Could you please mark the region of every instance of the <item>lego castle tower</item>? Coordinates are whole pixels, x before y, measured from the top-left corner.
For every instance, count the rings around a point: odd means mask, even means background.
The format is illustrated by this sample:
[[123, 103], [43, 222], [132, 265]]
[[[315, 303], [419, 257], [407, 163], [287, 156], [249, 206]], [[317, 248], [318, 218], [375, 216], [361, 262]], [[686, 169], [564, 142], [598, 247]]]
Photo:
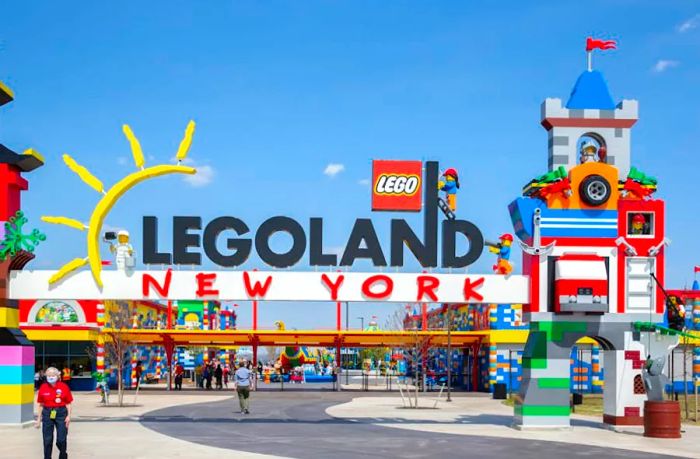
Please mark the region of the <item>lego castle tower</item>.
[[579, 146], [577, 141], [583, 136], [592, 137], [607, 150], [606, 162], [617, 167], [621, 176], [626, 176], [630, 169], [630, 139], [631, 129], [638, 119], [638, 102], [634, 100], [624, 100], [615, 106], [602, 73], [595, 70], [586, 70], [577, 79], [568, 101], [563, 108], [561, 98], [546, 98], [541, 107], [541, 123], [548, 132], [548, 164], [550, 172], [562, 166], [569, 170], [578, 163]]

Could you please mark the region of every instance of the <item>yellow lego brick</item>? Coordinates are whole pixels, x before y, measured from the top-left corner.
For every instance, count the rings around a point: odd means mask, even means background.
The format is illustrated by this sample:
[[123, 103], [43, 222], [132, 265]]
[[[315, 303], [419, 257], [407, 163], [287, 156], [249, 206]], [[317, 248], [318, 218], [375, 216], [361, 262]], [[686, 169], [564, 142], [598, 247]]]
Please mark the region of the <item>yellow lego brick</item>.
[[0, 327], [5, 328], [19, 328], [19, 310], [15, 308], [0, 307]]
[[34, 384], [4, 384], [0, 386], [0, 405], [16, 405], [28, 403], [32, 403], [34, 399]]

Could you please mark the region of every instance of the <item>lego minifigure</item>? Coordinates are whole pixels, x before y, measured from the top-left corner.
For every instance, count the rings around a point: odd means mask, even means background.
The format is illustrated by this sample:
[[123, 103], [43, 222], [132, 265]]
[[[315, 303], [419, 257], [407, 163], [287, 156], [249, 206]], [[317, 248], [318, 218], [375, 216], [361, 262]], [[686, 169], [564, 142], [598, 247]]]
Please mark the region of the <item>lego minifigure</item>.
[[134, 269], [135, 261], [133, 246], [129, 242], [129, 232], [125, 230], [120, 230], [117, 234], [117, 243], [110, 244], [110, 251], [115, 255], [116, 265], [118, 270], [123, 271]]
[[631, 226], [629, 234], [634, 235], [642, 235], [646, 234], [645, 227], [646, 222], [645, 218], [642, 214], [638, 213], [634, 215], [633, 214]]
[[441, 176], [445, 179], [438, 182], [438, 189], [444, 192], [449, 207], [454, 213], [456, 210], [456, 195], [457, 191], [460, 187], [457, 170], [453, 168], [448, 168]]
[[589, 141], [586, 141], [582, 143], [580, 150], [580, 163], [582, 164], [592, 162], [597, 162], [597, 155], [598, 149], [595, 144]]
[[494, 243], [486, 241], [485, 243], [491, 253], [498, 254], [497, 263], [492, 267], [495, 273], [504, 275], [508, 275], [512, 272], [513, 267], [509, 260], [513, 238], [511, 234], [505, 233], [499, 237], [499, 243]]

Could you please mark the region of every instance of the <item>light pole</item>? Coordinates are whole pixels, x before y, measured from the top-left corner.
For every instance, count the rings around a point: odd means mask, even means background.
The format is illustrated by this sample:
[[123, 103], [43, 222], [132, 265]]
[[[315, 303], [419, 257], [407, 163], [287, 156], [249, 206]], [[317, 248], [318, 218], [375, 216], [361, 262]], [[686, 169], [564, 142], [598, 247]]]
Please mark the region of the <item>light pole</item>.
[[[345, 301], [346, 309], [346, 322], [345, 327], [347, 332], [349, 329], [349, 303]], [[346, 385], [350, 384], [349, 383], [349, 352], [346, 357]]]
[[447, 325], [447, 396], [446, 401], [451, 403], [451, 375], [452, 359], [451, 336], [451, 323], [452, 325], [451, 312], [452, 308], [451, 304], [447, 304], [447, 309], [446, 319]]
[[364, 318], [365, 320], [364, 316], [359, 316], [361, 317], [357, 317], [357, 319], [361, 320], [361, 331], [365, 330], [364, 329]]

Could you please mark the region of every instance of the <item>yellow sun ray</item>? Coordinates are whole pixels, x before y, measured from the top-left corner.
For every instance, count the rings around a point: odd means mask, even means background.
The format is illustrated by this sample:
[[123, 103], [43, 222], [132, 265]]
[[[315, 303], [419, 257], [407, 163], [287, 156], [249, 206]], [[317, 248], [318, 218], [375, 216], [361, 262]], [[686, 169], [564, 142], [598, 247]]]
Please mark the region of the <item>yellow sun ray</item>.
[[88, 260], [84, 258], [75, 258], [61, 267], [55, 274], [51, 276], [49, 280], [49, 284], [53, 284], [65, 276], [69, 273], [87, 264]]
[[95, 207], [88, 223], [87, 244], [90, 267], [94, 279], [100, 289], [103, 286], [101, 276], [102, 266], [99, 247], [100, 233], [106, 216], [112, 208], [124, 193], [142, 181], [159, 176], [168, 174], [177, 173], [193, 174], [197, 171], [191, 167], [179, 165], [158, 165], [135, 172], [123, 178], [109, 189]]
[[102, 182], [93, 175], [83, 166], [79, 164], [71, 157], [67, 154], [63, 154], [63, 159], [69, 169], [78, 175], [82, 181], [100, 193], [104, 193], [104, 188]]
[[190, 120], [186, 128], [184, 136], [179, 146], [176, 156], [177, 162], [184, 160], [186, 157], [192, 142], [192, 138], [195, 130], [195, 122], [192, 120]]
[[88, 227], [81, 222], [75, 219], [70, 218], [61, 216], [42, 216], [41, 220], [48, 223], [62, 225], [77, 229], [83, 231]]
[[64, 163], [86, 183], [103, 195], [93, 210], [87, 225], [67, 217], [41, 217], [47, 223], [61, 224], [83, 230], [87, 229], [87, 259], [76, 258], [65, 265], [49, 279], [49, 285], [57, 282], [75, 270], [89, 263], [92, 276], [97, 286], [102, 290], [103, 284], [101, 277], [102, 267], [102, 261], [100, 253], [100, 236], [105, 218], [124, 193], [143, 181], [160, 176], [177, 173], [190, 174], [196, 174], [195, 168], [179, 164], [186, 156], [191, 144], [195, 126], [194, 122], [190, 121], [186, 129], [185, 134], [177, 153], [178, 165], [172, 165], [166, 164], [143, 168], [143, 154], [139, 143], [128, 125], [123, 126], [124, 133], [131, 143], [135, 164], [142, 169], [124, 177], [105, 192], [101, 181], [96, 178], [85, 168], [77, 163], [67, 154], [63, 155]]
[[143, 169], [145, 163], [143, 154], [142, 149], [138, 140], [128, 125], [124, 124], [122, 128], [124, 134], [128, 140], [130, 144], [135, 165], [140, 169]]

